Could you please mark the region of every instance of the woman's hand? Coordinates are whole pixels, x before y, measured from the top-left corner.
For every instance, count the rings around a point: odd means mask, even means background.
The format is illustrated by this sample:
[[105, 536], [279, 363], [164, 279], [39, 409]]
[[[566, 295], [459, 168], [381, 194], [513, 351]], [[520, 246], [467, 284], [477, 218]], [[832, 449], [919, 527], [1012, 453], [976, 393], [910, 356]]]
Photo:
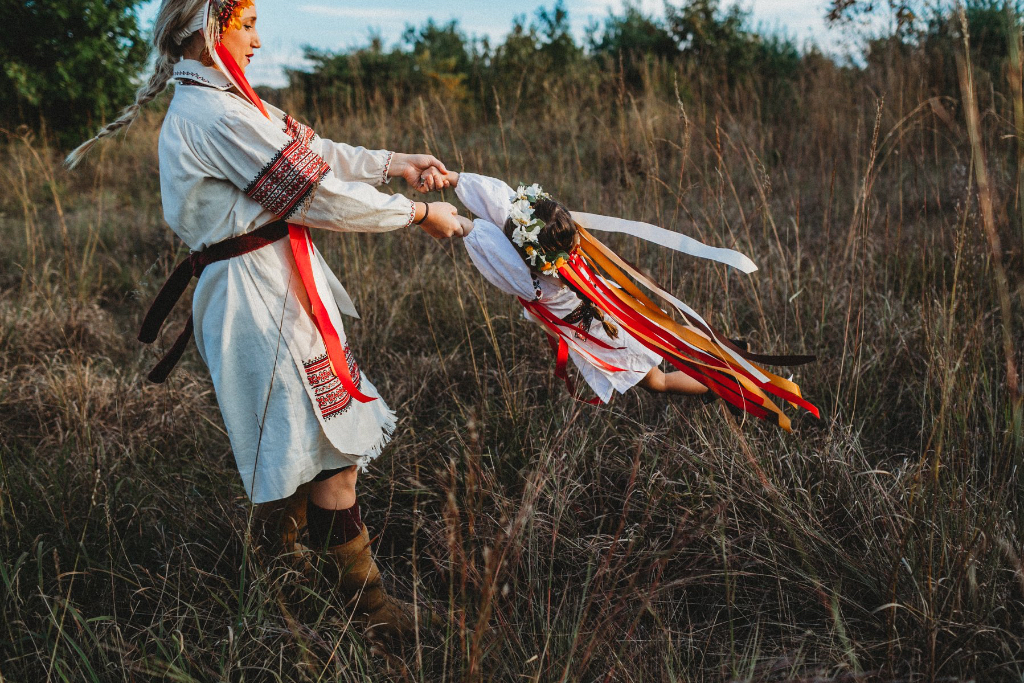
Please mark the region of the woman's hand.
[[427, 154], [419, 154], [415, 155], [395, 153], [392, 158], [389, 170], [389, 177], [402, 177], [409, 185], [423, 193], [449, 188], [450, 184], [445, 177], [448, 172], [444, 164], [434, 156]]
[[444, 239], [456, 236], [463, 236], [462, 228], [460, 224], [457, 209], [451, 204], [444, 202], [434, 202], [429, 204], [421, 203], [416, 203], [416, 214], [414, 222], [420, 225], [427, 234], [437, 239]]

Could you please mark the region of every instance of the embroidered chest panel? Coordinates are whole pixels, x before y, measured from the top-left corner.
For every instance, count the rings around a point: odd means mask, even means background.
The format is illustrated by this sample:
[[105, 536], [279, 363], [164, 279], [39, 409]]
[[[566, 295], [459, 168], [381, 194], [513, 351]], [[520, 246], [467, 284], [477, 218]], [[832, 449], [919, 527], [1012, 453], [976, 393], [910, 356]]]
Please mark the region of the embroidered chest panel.
[[[343, 414], [351, 408], [352, 398], [342, 385], [340, 380], [332, 370], [328, 357], [325, 354], [303, 363], [307, 375], [307, 379], [312, 389], [322, 416], [325, 421]], [[349, 371], [357, 389], [361, 388], [362, 376], [349, 346], [345, 345], [344, 349]]]

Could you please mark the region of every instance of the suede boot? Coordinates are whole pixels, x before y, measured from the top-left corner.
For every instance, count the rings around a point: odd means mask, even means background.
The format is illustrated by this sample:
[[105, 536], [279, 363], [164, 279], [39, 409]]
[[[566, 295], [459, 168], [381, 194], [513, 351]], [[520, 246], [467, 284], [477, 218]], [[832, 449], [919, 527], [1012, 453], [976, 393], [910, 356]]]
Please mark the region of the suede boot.
[[[368, 532], [364, 524], [359, 536], [343, 544], [334, 546], [326, 551], [338, 571], [337, 584], [342, 593], [354, 608], [358, 619], [372, 632], [379, 633], [389, 640], [400, 641], [413, 636], [416, 624], [413, 605], [401, 601], [387, 594], [383, 588], [380, 572], [372, 556]], [[429, 627], [434, 618], [430, 610], [420, 610], [421, 626]]]
[[310, 484], [304, 484], [286, 499], [264, 504], [257, 508], [256, 519], [264, 540], [275, 554], [297, 556], [303, 553], [307, 548], [300, 541], [306, 527], [307, 506]]

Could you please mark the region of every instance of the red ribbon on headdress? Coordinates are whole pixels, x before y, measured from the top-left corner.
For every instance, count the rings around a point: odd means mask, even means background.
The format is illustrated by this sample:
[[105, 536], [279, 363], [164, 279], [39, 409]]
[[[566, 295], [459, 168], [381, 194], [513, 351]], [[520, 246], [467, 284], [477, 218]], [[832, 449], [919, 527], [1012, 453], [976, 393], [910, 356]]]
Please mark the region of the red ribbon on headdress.
[[[340, 335], [331, 320], [326, 306], [318, 291], [313, 269], [312, 258], [315, 253], [309, 228], [305, 226], [288, 223], [290, 243], [302, 285], [310, 302], [311, 317], [324, 342], [330, 365], [346, 391], [357, 401], [367, 403], [376, 400], [359, 391], [351, 375]], [[234, 58], [220, 42], [214, 48], [230, 79], [247, 99], [269, 120], [270, 116]]]

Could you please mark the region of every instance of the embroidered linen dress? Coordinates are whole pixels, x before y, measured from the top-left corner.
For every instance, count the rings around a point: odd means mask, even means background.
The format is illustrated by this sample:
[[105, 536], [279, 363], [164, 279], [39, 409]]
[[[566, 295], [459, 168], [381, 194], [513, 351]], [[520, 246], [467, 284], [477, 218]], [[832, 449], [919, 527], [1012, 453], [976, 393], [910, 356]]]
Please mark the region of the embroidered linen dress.
[[[460, 173], [456, 195], [477, 218], [474, 222], [474, 229], [464, 238], [464, 243], [475, 266], [486, 279], [504, 292], [527, 300], [540, 302], [557, 317], [564, 320], [581, 305], [582, 300], [559, 279], [533, 272], [502, 231], [510, 212], [514, 191], [503, 181], [471, 173]], [[592, 336], [615, 348], [608, 350], [579, 338], [577, 342], [589, 352], [623, 372], [610, 372], [596, 366], [570, 348], [569, 355], [592, 390], [604, 402], [609, 402], [615, 390], [623, 394], [642, 380], [651, 369], [659, 365], [661, 358], [620, 328], [617, 339], [610, 337], [596, 318], [586, 331]], [[538, 322], [530, 312], [524, 310], [524, 317], [534, 322]]]
[[[365, 404], [352, 399], [328, 364], [325, 345], [309, 314], [309, 302], [297, 271], [287, 237], [257, 251], [207, 266], [192, 298], [196, 345], [209, 371], [245, 490], [256, 504], [286, 497], [325, 469], [365, 465], [382, 451], [395, 427], [395, 416], [381, 398]], [[159, 158], [164, 216], [173, 231], [194, 251], [281, 219], [319, 229], [346, 232], [385, 232], [409, 226], [415, 213], [413, 203], [403, 196], [383, 194], [372, 187], [386, 182], [391, 154], [328, 141], [269, 104], [270, 120], [236, 93], [221, 72], [188, 59], [177, 63], [174, 74], [178, 84], [160, 133]], [[313, 268], [320, 267], [331, 291], [320, 292], [325, 304], [358, 318], [352, 300], [317, 251]], [[339, 328], [352, 378], [362, 393], [377, 398], [377, 391], [361, 371]]]

